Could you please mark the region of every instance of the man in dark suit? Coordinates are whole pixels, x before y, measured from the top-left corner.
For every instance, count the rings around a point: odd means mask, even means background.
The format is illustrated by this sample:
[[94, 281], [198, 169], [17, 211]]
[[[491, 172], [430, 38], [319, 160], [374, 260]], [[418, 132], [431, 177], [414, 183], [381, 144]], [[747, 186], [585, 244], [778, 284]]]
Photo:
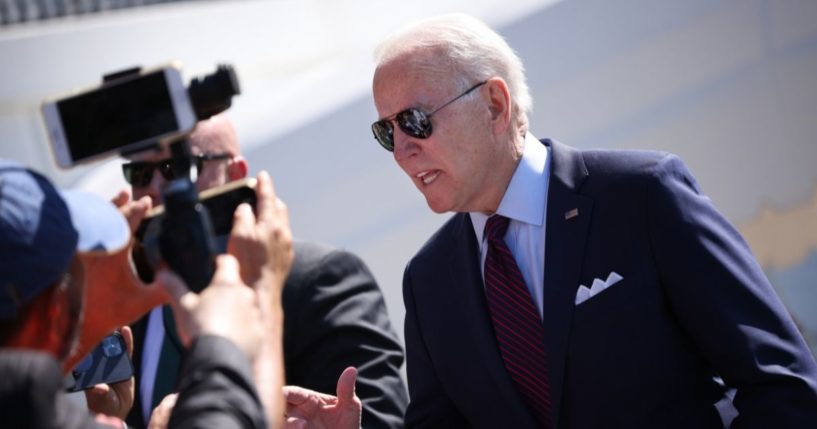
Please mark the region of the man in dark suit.
[[372, 92], [380, 119], [371, 126], [378, 142], [392, 154], [435, 212], [456, 212], [409, 261], [404, 273], [405, 331], [410, 402], [406, 416], [407, 427], [624, 428], [817, 427], [817, 366], [803, 339], [739, 234], [717, 211], [680, 160], [671, 154], [645, 151], [577, 150], [551, 140], [533, 138], [526, 116], [532, 104], [520, 59], [500, 36], [479, 21], [461, 14], [428, 19], [390, 37], [378, 49]]
[[[361, 259], [349, 252], [317, 243], [294, 241], [295, 258], [283, 291], [284, 323], [284, 356], [287, 383], [326, 393], [334, 393], [338, 378], [347, 366], [357, 367], [356, 392], [363, 405], [362, 428], [401, 428], [407, 397], [400, 371], [403, 360], [403, 351], [389, 320], [382, 294], [374, 278]], [[145, 427], [153, 410], [167, 394], [174, 392], [182, 348], [173, 330], [172, 316], [168, 308], [157, 308], [133, 326], [136, 379], [135, 397], [126, 421], [134, 427]], [[239, 151], [237, 135], [231, 122], [225, 115], [218, 115], [199, 123], [189, 139], [192, 153], [199, 158], [197, 185], [200, 191], [245, 177], [249, 168]], [[156, 204], [161, 202], [160, 190], [168, 178], [160, 174], [162, 163], [168, 162], [169, 152], [166, 148], [162, 153], [140, 154], [125, 168], [135, 199], [147, 196]]]

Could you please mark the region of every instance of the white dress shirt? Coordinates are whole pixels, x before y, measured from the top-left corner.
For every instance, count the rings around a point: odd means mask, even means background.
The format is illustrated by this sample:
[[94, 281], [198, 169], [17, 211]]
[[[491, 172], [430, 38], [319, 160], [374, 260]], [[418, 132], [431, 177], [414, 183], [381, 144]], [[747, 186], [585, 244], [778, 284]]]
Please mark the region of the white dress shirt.
[[[544, 263], [545, 253], [545, 219], [550, 167], [550, 150], [528, 131], [524, 142], [523, 155], [514, 173], [496, 213], [509, 218], [510, 223], [504, 239], [517, 263], [541, 317], [543, 312]], [[483, 237], [484, 229], [489, 215], [478, 212], [469, 212], [479, 246], [481, 266], [481, 273], [484, 272], [484, 266], [487, 253], [487, 240]]]
[[157, 306], [150, 312], [145, 333], [143, 345], [141, 368], [141, 379], [138, 384], [140, 388], [139, 394], [141, 400], [143, 420], [147, 427], [152, 411], [152, 400], [155, 380], [165, 334], [163, 315], [163, 306]]

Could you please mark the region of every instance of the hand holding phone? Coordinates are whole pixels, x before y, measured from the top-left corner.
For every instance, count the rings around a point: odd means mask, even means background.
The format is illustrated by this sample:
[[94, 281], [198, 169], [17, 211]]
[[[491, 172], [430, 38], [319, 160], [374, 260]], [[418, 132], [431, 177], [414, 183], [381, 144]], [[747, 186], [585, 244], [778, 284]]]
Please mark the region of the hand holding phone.
[[[111, 381], [90, 386], [84, 390], [85, 395], [89, 410], [95, 413], [118, 417], [124, 420], [132, 408], [134, 401], [135, 387], [134, 379], [132, 376], [122, 381]], [[132, 333], [129, 327], [121, 327], [120, 334], [126, 348], [128, 358], [132, 355], [133, 349], [133, 338]], [[113, 378], [121, 378], [124, 374], [120, 374]]]
[[277, 296], [287, 276], [293, 259], [292, 238], [289, 222], [287, 207], [275, 194], [271, 178], [263, 171], [258, 174], [255, 188], [257, 199], [254, 213], [249, 210], [239, 210], [235, 215], [235, 221], [229, 236], [228, 253], [234, 255], [240, 262], [242, 279], [249, 285], [256, 286], [256, 282], [266, 275], [268, 283], [276, 285], [272, 288]]
[[[231, 182], [219, 187], [206, 190], [199, 194], [200, 203], [207, 209], [212, 227], [213, 238], [216, 253], [225, 253], [227, 249], [227, 244], [232, 227], [235, 210], [242, 203], [247, 203], [254, 208], [256, 204], [256, 195], [255, 191], [256, 179], [248, 178]], [[138, 244], [134, 246], [133, 259], [140, 276], [144, 281], [152, 281], [154, 269], [163, 259], [158, 244], [158, 236], [169, 231], [161, 231], [164, 212], [164, 206], [158, 206], [153, 208], [143, 220], [137, 229], [135, 234]], [[197, 288], [190, 287], [195, 292], [201, 292]]]

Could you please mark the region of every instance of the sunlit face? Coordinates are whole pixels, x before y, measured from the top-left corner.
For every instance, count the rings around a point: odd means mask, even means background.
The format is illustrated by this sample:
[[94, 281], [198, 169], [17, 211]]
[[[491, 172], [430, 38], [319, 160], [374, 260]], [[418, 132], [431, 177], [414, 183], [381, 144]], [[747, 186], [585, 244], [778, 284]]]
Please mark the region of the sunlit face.
[[[479, 87], [469, 96], [455, 102], [433, 115], [431, 119], [433, 130], [431, 136], [425, 139], [419, 139], [408, 135], [395, 125], [394, 136], [394, 159], [424, 196], [430, 208], [436, 213], [479, 211], [489, 212], [495, 210], [498, 203], [497, 196], [492, 192], [495, 174], [491, 167], [494, 160], [498, 159], [500, 148], [491, 131], [491, 115], [485, 95], [486, 86]], [[380, 66], [375, 73], [373, 84], [374, 102], [380, 118], [385, 118], [410, 107], [416, 107], [426, 112], [430, 112], [457, 96], [463, 89], [458, 87], [455, 79], [460, 76], [435, 76], [410, 63], [405, 55]]]

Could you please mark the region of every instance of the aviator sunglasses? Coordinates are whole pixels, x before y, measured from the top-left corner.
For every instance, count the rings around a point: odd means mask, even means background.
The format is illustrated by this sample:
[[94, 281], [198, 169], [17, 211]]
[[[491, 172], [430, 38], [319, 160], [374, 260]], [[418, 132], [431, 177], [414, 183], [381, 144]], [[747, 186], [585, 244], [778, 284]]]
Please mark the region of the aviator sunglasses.
[[[131, 186], [140, 187], [144, 187], [149, 185], [153, 177], [154, 169], [158, 170], [166, 181], [177, 179], [176, 170], [177, 161], [173, 158], [169, 158], [153, 162], [149, 161], [135, 161], [122, 164], [122, 168], [125, 179]], [[226, 153], [220, 153], [218, 154], [201, 154], [193, 156], [193, 160], [196, 166], [196, 170], [200, 175], [205, 161], [228, 159], [233, 155]]]
[[487, 80], [475, 84], [464, 92], [435, 109], [431, 113], [426, 113], [419, 109], [412, 107], [385, 118], [377, 121], [372, 124], [372, 129], [375, 139], [379, 142], [382, 147], [391, 152], [394, 150], [394, 129], [392, 121], [396, 122], [402, 131], [408, 135], [420, 139], [425, 139], [431, 136], [432, 130], [431, 116], [438, 112], [447, 106], [470, 93], [477, 88], [487, 83]]

